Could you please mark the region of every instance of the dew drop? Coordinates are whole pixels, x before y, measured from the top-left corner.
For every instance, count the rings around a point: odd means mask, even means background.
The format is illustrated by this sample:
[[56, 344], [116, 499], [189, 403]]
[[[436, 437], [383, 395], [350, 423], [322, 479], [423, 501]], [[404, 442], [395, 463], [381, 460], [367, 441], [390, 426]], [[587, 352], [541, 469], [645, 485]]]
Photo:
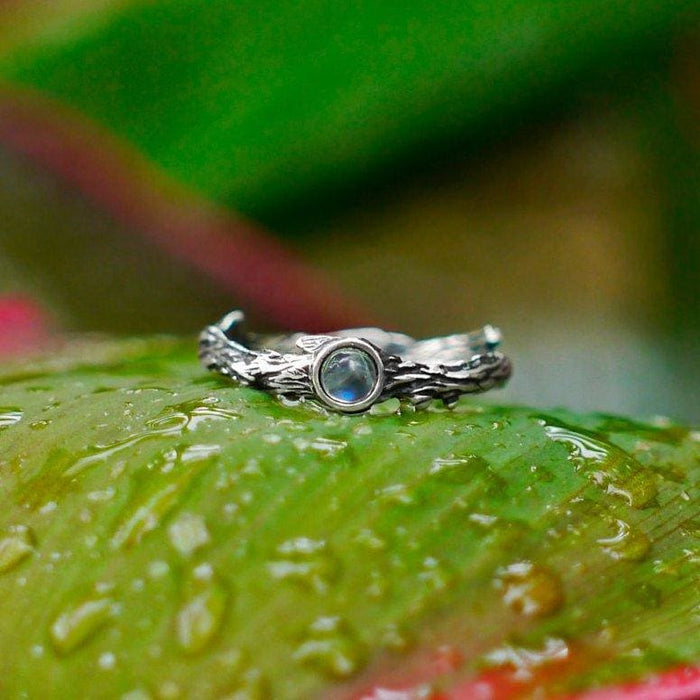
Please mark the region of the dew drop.
[[651, 547], [651, 543], [648, 537], [642, 532], [633, 528], [623, 520], [616, 519], [615, 524], [617, 531], [612, 537], [597, 539], [598, 543], [606, 554], [615, 560], [640, 561], [646, 557]]
[[347, 448], [347, 442], [338, 440], [328, 439], [330, 438], [319, 437], [310, 442], [310, 448], [316, 451], [329, 456], [335, 456]]
[[447, 483], [457, 484], [470, 483], [478, 474], [489, 468], [488, 462], [482, 457], [471, 454], [469, 455], [435, 459], [430, 467], [429, 474], [438, 480]]
[[385, 417], [400, 414], [401, 410], [401, 404], [398, 398], [391, 398], [381, 402], [373, 404], [370, 408], [369, 412], [372, 416], [381, 417]]
[[268, 572], [274, 580], [287, 580], [296, 581], [308, 586], [318, 594], [327, 594], [337, 573], [337, 566], [327, 547], [325, 540], [315, 540], [305, 537], [299, 537], [282, 543], [276, 550], [280, 557], [267, 563]]
[[408, 633], [401, 627], [394, 623], [390, 623], [383, 628], [380, 633], [380, 641], [381, 645], [388, 649], [395, 651], [405, 651], [412, 641]]
[[532, 678], [534, 670], [542, 666], [567, 660], [569, 656], [569, 647], [563, 639], [552, 637], [547, 637], [542, 648], [534, 648], [512, 645], [508, 644], [493, 650], [484, 656], [485, 661], [491, 665], [512, 667], [515, 671], [514, 676], [517, 680], [528, 681]]
[[386, 549], [386, 541], [378, 536], [374, 531], [368, 528], [362, 528], [357, 534], [354, 539], [354, 541], [366, 548], [373, 551], [380, 551]]
[[115, 548], [131, 546], [140, 542], [143, 536], [157, 527], [161, 519], [172, 507], [179, 491], [179, 483], [171, 483], [153, 495], [140, 506], [135, 509], [132, 513], [118, 528], [112, 539], [112, 544]]
[[121, 696], [120, 700], [152, 700], [152, 696], [146, 691], [142, 689], [135, 689], [126, 693]]
[[379, 599], [386, 595], [388, 588], [388, 582], [385, 576], [380, 571], [372, 570], [369, 576], [370, 582], [365, 591], [370, 598]]
[[210, 536], [204, 518], [200, 515], [189, 513], [183, 513], [169, 526], [168, 533], [171, 545], [184, 557], [189, 557], [196, 551], [210, 542]]
[[521, 561], [510, 565], [498, 571], [494, 582], [495, 587], [501, 591], [503, 602], [516, 613], [531, 617], [547, 616], [557, 611], [563, 603], [563, 593], [560, 580], [557, 575], [545, 568], [527, 561]]
[[426, 557], [422, 564], [422, 569], [418, 574], [418, 579], [424, 583], [429, 588], [434, 591], [442, 591], [448, 586], [452, 579], [451, 573], [434, 557]]
[[227, 602], [227, 595], [221, 586], [211, 580], [203, 590], [199, 590], [184, 603], [177, 614], [176, 623], [177, 640], [180, 647], [185, 654], [197, 654], [206, 648], [215, 637], [222, 624]]
[[581, 473], [585, 474], [590, 481], [603, 489], [605, 493], [622, 498], [633, 508], [644, 508], [654, 500], [658, 491], [652, 472], [640, 464], [634, 457], [615, 445], [604, 440], [594, 433], [580, 429], [574, 429], [549, 417], [541, 418], [546, 435], [554, 441], [564, 444], [570, 453], [570, 460]]
[[392, 504], [411, 505], [415, 503], [416, 496], [406, 484], [393, 484], [377, 491], [376, 492], [377, 499], [381, 502]]
[[195, 444], [186, 446], [180, 453], [178, 456], [180, 463], [185, 464], [202, 461], [205, 461], [220, 454], [221, 450], [221, 446], [216, 444]]
[[19, 408], [13, 407], [0, 407], [0, 431], [16, 424], [22, 419], [23, 413]]
[[49, 426], [52, 422], [51, 420], [39, 420], [33, 422], [29, 424], [29, 428], [33, 430], [40, 430], [45, 428]]
[[180, 686], [174, 681], [168, 680], [161, 683], [157, 689], [157, 693], [159, 700], [176, 700], [181, 697], [182, 693]]
[[470, 513], [468, 517], [469, 522], [473, 523], [480, 526], [485, 529], [489, 529], [498, 522], [498, 517], [492, 515], [480, 513]]
[[292, 654], [293, 660], [301, 663], [312, 664], [328, 675], [335, 678], [347, 678], [357, 671], [361, 665], [362, 653], [361, 647], [348, 627], [339, 617], [331, 616], [325, 616], [319, 618], [310, 626], [308, 636]]
[[25, 526], [13, 526], [6, 531], [6, 535], [0, 538], [0, 573], [8, 572], [18, 565], [34, 551], [34, 547], [30, 530]]
[[252, 668], [243, 672], [234, 689], [219, 700], [267, 700], [272, 697], [268, 681], [264, 676], [259, 669]]
[[105, 670], [113, 670], [116, 665], [116, 656], [111, 652], [105, 652], [99, 656], [98, 661], [98, 665], [100, 669]]
[[166, 561], [160, 560], [152, 560], [148, 565], [147, 570], [149, 578], [155, 580], [160, 579], [167, 575], [170, 571], [170, 566]]
[[113, 602], [109, 599], [98, 599], [96, 600], [89, 600], [60, 614], [50, 627], [50, 636], [55, 649], [59, 654], [69, 654], [85, 642], [107, 623], [113, 613]]

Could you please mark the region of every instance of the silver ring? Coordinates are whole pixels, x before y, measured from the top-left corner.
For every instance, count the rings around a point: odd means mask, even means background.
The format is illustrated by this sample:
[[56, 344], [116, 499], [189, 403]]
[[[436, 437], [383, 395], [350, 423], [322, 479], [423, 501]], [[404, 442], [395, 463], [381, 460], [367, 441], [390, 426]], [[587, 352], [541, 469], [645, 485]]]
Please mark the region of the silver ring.
[[504, 384], [513, 372], [510, 360], [497, 350], [502, 337], [498, 329], [488, 325], [474, 332], [420, 340], [416, 340], [404, 334], [369, 328], [341, 330], [327, 335], [308, 335], [300, 333], [272, 336], [262, 336], [245, 331], [243, 311], [235, 310], [224, 316], [219, 322], [204, 329], [199, 337], [199, 357], [205, 367], [229, 377], [238, 383], [294, 400], [305, 399], [317, 400], [328, 408], [345, 413], [359, 413], [386, 399], [399, 398], [420, 407], [437, 398], [451, 407], [462, 394], [482, 392]]

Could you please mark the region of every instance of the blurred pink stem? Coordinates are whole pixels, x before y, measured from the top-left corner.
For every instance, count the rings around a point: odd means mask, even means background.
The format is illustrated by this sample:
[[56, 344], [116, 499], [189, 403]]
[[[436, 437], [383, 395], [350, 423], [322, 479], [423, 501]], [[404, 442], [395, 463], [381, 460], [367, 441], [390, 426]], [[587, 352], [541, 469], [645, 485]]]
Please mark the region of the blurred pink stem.
[[[149, 239], [170, 255], [180, 259], [216, 281], [225, 290], [231, 293], [232, 303], [253, 309], [282, 327], [316, 332], [356, 325], [366, 325], [370, 319], [342, 296], [336, 288], [266, 232], [251, 223], [238, 219], [229, 211], [173, 180], [129, 145], [66, 106], [29, 90], [5, 86], [0, 91], [0, 144], [46, 169], [104, 209], [127, 230]], [[225, 309], [215, 309], [214, 316]]]

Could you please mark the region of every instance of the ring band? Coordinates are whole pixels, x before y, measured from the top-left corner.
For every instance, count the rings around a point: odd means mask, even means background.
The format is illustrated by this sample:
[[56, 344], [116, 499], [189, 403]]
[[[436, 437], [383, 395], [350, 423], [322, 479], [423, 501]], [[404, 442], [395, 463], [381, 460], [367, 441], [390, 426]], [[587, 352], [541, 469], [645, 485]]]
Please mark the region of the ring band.
[[508, 358], [496, 350], [501, 342], [500, 330], [488, 325], [474, 332], [420, 340], [416, 340], [406, 335], [374, 328], [347, 329], [326, 335], [295, 334], [263, 336], [245, 332], [243, 311], [237, 310], [226, 314], [219, 322], [204, 329], [199, 338], [199, 357], [205, 367], [229, 377], [238, 383], [291, 399], [315, 399], [331, 409], [347, 413], [360, 413], [376, 403], [391, 398], [406, 399], [418, 407], [438, 398], [451, 407], [462, 394], [482, 392], [504, 384], [511, 375], [512, 365]]

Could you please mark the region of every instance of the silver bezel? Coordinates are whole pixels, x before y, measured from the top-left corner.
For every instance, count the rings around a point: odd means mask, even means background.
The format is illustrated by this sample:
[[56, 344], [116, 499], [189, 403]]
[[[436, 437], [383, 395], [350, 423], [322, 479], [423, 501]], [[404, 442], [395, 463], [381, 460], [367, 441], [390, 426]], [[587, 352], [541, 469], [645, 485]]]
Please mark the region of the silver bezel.
[[[375, 347], [366, 341], [359, 338], [340, 338], [324, 344], [314, 353], [311, 369], [311, 379], [314, 390], [318, 399], [331, 408], [347, 413], [356, 413], [365, 410], [371, 406], [381, 394], [384, 387], [385, 377], [383, 363], [379, 353]], [[372, 391], [363, 400], [352, 402], [347, 402], [336, 399], [328, 394], [323, 387], [320, 378], [322, 365], [329, 355], [342, 348], [351, 348], [358, 349], [368, 354], [376, 366], [377, 378]]]

